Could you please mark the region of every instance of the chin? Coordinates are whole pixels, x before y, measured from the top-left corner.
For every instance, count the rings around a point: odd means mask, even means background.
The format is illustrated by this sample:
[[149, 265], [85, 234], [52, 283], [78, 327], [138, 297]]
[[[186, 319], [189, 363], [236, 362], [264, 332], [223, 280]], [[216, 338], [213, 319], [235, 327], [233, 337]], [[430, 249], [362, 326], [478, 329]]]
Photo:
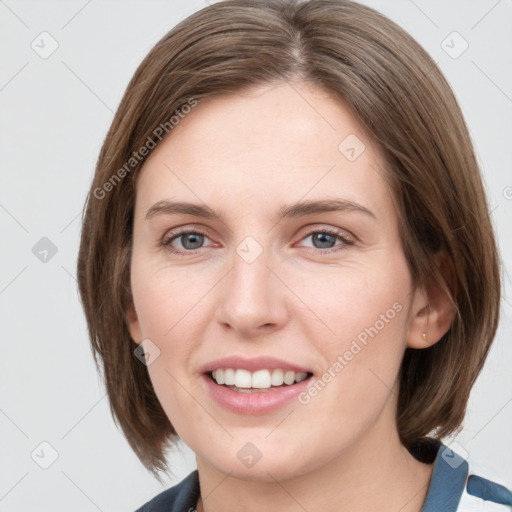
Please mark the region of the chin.
[[216, 460], [216, 466], [217, 470], [225, 474], [229, 474], [231, 478], [248, 481], [264, 483], [273, 483], [277, 481], [285, 481], [302, 475], [310, 471], [310, 468], [298, 467], [292, 457], [288, 460], [276, 459], [263, 461], [263, 456], [253, 467], [244, 467], [242, 463], [233, 465], [226, 460], [226, 464], [220, 464]]
[[[312, 454], [304, 453], [304, 441], [294, 445], [288, 445], [284, 450], [282, 445], [270, 443], [258, 442], [253, 443], [249, 442], [244, 443], [237, 442], [228, 449], [220, 448], [213, 453], [204, 452], [200, 459], [221, 473], [237, 479], [256, 482], [267, 483], [287, 480], [302, 476], [324, 465], [327, 461]], [[198, 466], [201, 471], [201, 462], [198, 458]], [[256, 448], [257, 444], [261, 449]]]

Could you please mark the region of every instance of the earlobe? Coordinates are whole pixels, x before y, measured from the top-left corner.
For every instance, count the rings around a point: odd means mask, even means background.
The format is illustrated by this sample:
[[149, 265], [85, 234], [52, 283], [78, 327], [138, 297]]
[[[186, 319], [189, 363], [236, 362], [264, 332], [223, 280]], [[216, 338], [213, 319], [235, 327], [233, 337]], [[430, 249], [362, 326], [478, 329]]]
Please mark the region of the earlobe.
[[140, 326], [137, 314], [134, 306], [135, 305], [131, 304], [127, 311], [127, 318], [130, 334], [133, 340], [138, 344], [140, 344], [143, 338], [141, 332]]
[[436, 263], [440, 282], [434, 280], [425, 288], [418, 288], [415, 292], [412, 308], [412, 314], [407, 341], [407, 347], [418, 349], [427, 348], [438, 342], [449, 330], [455, 317], [456, 307], [450, 294], [453, 293], [455, 280], [454, 267], [447, 253], [443, 252], [436, 255]]

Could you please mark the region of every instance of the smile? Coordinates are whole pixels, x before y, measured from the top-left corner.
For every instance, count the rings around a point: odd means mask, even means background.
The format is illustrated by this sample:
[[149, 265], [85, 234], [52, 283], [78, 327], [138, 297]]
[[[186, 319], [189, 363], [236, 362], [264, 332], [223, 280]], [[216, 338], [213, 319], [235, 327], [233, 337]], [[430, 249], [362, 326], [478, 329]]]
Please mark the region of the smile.
[[228, 368], [222, 369], [218, 368], [210, 373], [211, 377], [218, 385], [222, 385], [235, 391], [244, 392], [255, 392], [263, 390], [268, 390], [284, 386], [290, 386], [303, 381], [310, 375], [306, 372], [297, 372], [280, 368], [270, 369], [262, 369], [252, 372], [245, 369], [240, 369]]

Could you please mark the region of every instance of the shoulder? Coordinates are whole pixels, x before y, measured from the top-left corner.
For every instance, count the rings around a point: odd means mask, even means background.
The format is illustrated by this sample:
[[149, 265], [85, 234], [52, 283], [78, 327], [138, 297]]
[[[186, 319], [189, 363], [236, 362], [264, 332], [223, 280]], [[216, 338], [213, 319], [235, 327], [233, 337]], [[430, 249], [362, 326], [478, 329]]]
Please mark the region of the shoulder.
[[469, 463], [468, 475], [461, 498], [458, 510], [460, 512], [469, 512], [473, 511], [486, 512], [508, 512], [512, 511], [512, 491], [502, 483], [498, 481], [499, 479], [485, 467]]
[[195, 511], [197, 500], [199, 496], [199, 483], [197, 470], [196, 469], [178, 484], [162, 492], [136, 510], [135, 512], [190, 512]]
[[456, 443], [447, 446], [436, 440], [429, 444], [435, 454], [434, 467], [431, 481], [422, 512], [454, 511], [459, 512], [512, 512], [512, 491], [502, 483], [483, 466], [467, 460], [467, 452]]

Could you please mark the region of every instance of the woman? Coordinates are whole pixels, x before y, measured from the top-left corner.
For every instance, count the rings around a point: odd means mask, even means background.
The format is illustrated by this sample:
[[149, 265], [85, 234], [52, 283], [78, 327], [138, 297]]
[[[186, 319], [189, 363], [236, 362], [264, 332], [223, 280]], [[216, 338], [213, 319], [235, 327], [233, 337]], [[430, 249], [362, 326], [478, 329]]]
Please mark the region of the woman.
[[112, 411], [141, 461], [156, 475], [166, 468], [165, 450], [179, 437], [195, 452], [198, 469], [178, 485], [162, 493], [139, 510], [364, 510], [397, 511], [465, 510], [489, 502], [505, 510], [512, 502], [509, 489], [472, 474], [463, 456], [441, 442], [461, 425], [472, 385], [482, 367], [497, 329], [500, 294], [498, 257], [479, 170], [465, 123], [453, 94], [434, 62], [408, 34], [376, 11], [345, 0], [297, 2], [229, 0], [205, 8], [180, 23], [152, 49], [132, 78], [104, 143], [86, 207], [78, 265], [79, 287], [97, 360], [102, 364]]

